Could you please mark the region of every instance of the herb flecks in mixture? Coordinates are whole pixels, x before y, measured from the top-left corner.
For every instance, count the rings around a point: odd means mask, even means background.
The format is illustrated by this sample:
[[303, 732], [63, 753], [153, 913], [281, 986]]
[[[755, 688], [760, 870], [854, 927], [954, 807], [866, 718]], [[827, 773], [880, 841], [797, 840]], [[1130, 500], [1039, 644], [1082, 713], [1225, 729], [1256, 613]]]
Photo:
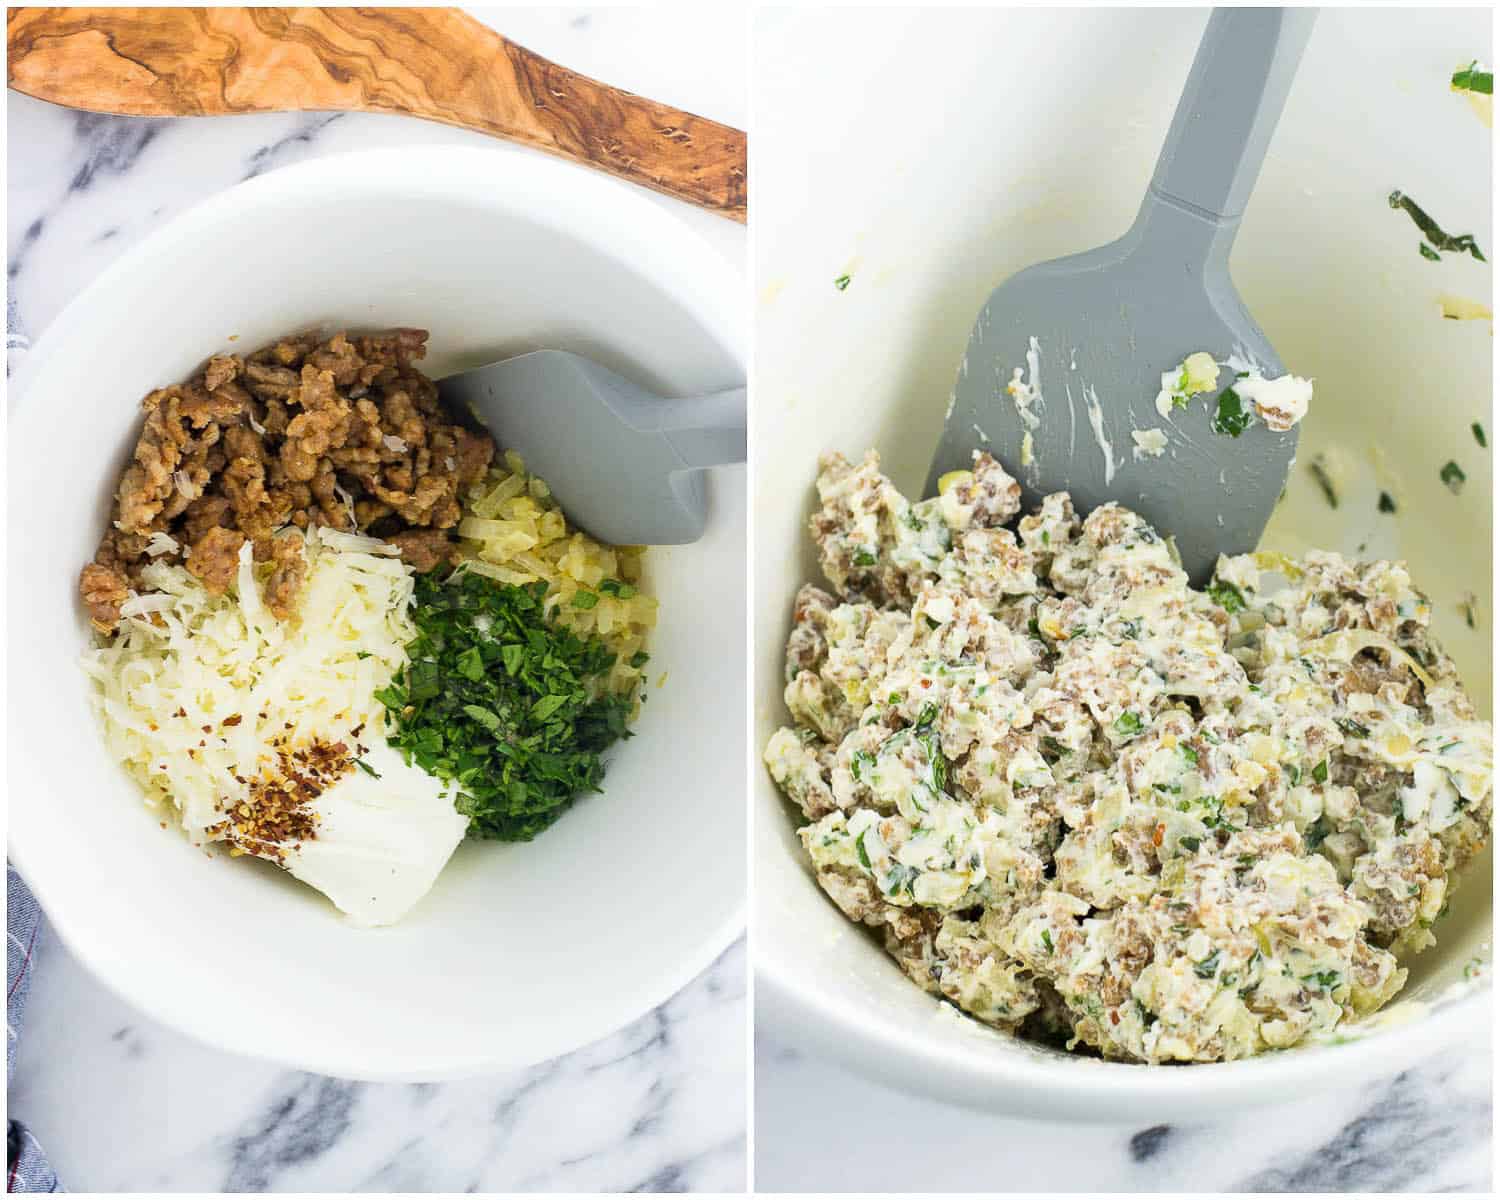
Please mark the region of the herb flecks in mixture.
[[804, 585], [795, 601], [783, 694], [793, 722], [773, 735], [763, 754], [773, 779], [807, 819], [798, 836], [822, 889], [848, 918], [873, 931], [913, 982], [999, 1030], [1138, 1062], [1204, 1062], [1246, 1057], [1328, 1035], [1387, 1004], [1406, 981], [1400, 957], [1430, 947], [1459, 870], [1490, 834], [1492, 737], [1429, 629], [1432, 610], [1400, 562], [1354, 562], [1332, 553], [1222, 557], [1207, 594], [1193, 589], [1161, 536], [1135, 512], [1107, 503], [1081, 518], [1064, 492], [1020, 516], [1020, 487], [988, 453], [936, 496], [911, 503], [890, 484], [873, 453], [860, 464], [825, 455], [811, 528], [829, 590]]
[[378, 697], [393, 717], [392, 744], [428, 773], [458, 785], [457, 808], [470, 818], [471, 835], [526, 841], [552, 824], [582, 792], [599, 791], [605, 768], [600, 754], [627, 733], [631, 697], [607, 692], [604, 685], [616, 656], [596, 638], [585, 639], [549, 623], [544, 608], [546, 585], [508, 586], [474, 574], [444, 584], [427, 575], [417, 580], [413, 618], [420, 635], [408, 648], [409, 664]]
[[1397, 190], [1390, 193], [1388, 201], [1391, 208], [1406, 212], [1427, 240], [1418, 246], [1424, 256], [1435, 261], [1439, 258], [1438, 251], [1467, 253], [1481, 262], [1486, 260], [1471, 234], [1449, 235], [1421, 208], [1408, 196]]
[[1449, 460], [1440, 471], [1440, 479], [1443, 483], [1453, 494], [1457, 495], [1461, 493], [1467, 480], [1467, 475], [1455, 461]]

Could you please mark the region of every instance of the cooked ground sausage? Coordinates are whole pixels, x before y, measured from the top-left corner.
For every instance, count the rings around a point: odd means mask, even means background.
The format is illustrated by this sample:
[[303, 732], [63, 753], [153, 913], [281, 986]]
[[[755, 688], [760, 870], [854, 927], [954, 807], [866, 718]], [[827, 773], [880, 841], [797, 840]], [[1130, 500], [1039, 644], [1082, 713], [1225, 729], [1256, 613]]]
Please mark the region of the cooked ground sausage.
[[152, 535], [167, 534], [178, 546], [156, 560], [177, 558], [212, 591], [223, 591], [234, 578], [240, 545], [253, 542], [256, 561], [275, 564], [265, 587], [267, 605], [281, 618], [295, 611], [303, 574], [300, 538], [275, 538], [278, 529], [319, 525], [384, 537], [401, 547], [405, 559], [424, 571], [451, 560], [463, 489], [484, 477], [496, 449], [488, 433], [467, 427], [440, 405], [436, 385], [412, 365], [425, 354], [426, 331], [401, 328], [375, 335], [288, 336], [248, 356], [217, 354], [188, 382], [153, 391], [143, 402], [146, 418], [131, 461], [118, 486], [112, 521], [95, 556], [80, 575], [80, 592], [95, 628], [109, 634], [118, 626], [121, 605], [138, 581]]

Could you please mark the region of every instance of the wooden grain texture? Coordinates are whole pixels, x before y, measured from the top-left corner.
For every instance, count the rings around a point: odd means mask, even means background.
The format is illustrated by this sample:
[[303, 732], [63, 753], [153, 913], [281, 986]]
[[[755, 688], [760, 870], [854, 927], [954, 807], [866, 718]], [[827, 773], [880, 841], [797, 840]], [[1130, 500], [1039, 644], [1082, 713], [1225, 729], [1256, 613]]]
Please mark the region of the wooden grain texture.
[[291, 110], [349, 110], [405, 114], [487, 133], [586, 164], [743, 222], [746, 217], [746, 134], [581, 76], [527, 51], [456, 9], [378, 8], [11, 8], [8, 15], [8, 86], [33, 97], [81, 109], [142, 116], [212, 115]]

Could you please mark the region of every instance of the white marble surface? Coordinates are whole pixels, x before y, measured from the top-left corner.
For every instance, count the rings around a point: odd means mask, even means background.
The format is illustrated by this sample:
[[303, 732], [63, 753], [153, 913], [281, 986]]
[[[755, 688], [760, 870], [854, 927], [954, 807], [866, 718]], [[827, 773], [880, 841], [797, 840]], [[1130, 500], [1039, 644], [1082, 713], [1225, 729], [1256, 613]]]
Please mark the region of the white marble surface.
[[[38, 1135], [70, 1191], [188, 1191], [743, 1190], [746, 1170], [745, 955], [742, 942], [668, 1004], [606, 1041], [530, 1070], [442, 1085], [357, 1085], [287, 1071], [205, 1049], [142, 1016], [102, 988], [53, 940], [43, 939], [9, 1109]], [[8, 93], [8, 327], [12, 364], [72, 297], [129, 245], [194, 203], [245, 178], [311, 157], [370, 147], [493, 142], [446, 127], [393, 117], [313, 114], [156, 121], [78, 114]], [[482, 9], [478, 15], [522, 44], [595, 77], [743, 128], [747, 120], [745, 16], [732, 10]], [[653, 196], [682, 215], [736, 264], [745, 262], [744, 227]]]
[[1365, 1090], [1291, 1100], [1272, 1109], [1256, 1108], [1233, 1120], [1168, 1126], [1133, 1123], [1081, 1126], [1004, 1119], [896, 1092], [789, 1047], [763, 1030], [757, 1036], [754, 1170], [756, 1191], [1099, 1192], [1487, 1192], [1492, 1183], [1492, 1040], [1488, 1037]]

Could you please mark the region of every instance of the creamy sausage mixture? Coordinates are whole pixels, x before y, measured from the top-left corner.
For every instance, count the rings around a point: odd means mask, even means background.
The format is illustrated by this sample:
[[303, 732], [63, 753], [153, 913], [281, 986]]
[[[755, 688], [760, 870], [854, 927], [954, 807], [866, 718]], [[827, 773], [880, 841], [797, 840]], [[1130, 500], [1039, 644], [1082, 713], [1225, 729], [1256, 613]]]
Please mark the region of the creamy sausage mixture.
[[1316, 551], [1297, 563], [1264, 554], [1222, 559], [1207, 591], [1191, 590], [1169, 544], [1137, 514], [1110, 503], [1080, 520], [1064, 492], [1018, 520], [1020, 487], [989, 454], [976, 453], [974, 469], [945, 477], [939, 496], [911, 504], [881, 473], [873, 451], [857, 466], [834, 453], [821, 459], [813, 534], [831, 591], [808, 585], [796, 597], [784, 696], [795, 723], [772, 736], [764, 755], [773, 778], [808, 818], [799, 835], [822, 887], [848, 918], [874, 928], [911, 980], [996, 1028], [1122, 1059], [1157, 1063], [1229, 1060], [1289, 1046], [1380, 1008], [1405, 982], [1397, 956], [1431, 946], [1458, 868], [1482, 846], [1490, 830], [1492, 737], [1428, 629], [1430, 607], [1399, 562], [1358, 563]]

